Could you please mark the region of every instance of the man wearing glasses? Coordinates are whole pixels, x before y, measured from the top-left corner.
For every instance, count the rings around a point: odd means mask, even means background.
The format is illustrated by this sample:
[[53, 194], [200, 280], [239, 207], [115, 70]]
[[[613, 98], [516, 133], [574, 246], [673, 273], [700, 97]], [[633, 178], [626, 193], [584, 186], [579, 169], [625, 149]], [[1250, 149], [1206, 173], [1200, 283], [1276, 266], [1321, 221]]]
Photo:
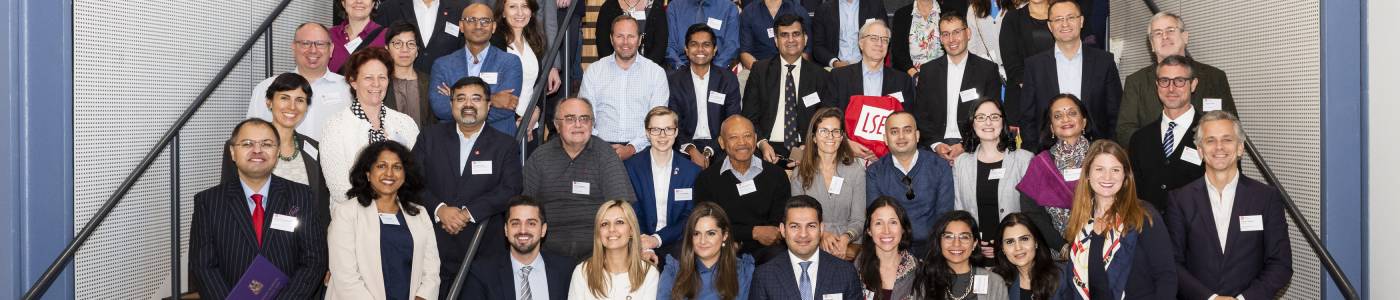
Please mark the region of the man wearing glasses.
[[920, 68], [917, 100], [908, 109], [916, 114], [923, 124], [919, 146], [928, 147], [946, 161], [951, 162], [963, 152], [960, 120], [965, 120], [980, 98], [1000, 99], [1001, 86], [997, 63], [972, 54], [966, 48], [970, 35], [963, 16], [955, 13], [942, 15], [938, 28], [945, 55], [926, 63]]
[[546, 211], [550, 211], [546, 221], [550, 226], [551, 237], [544, 242], [545, 251], [565, 255], [580, 261], [592, 254], [593, 222], [598, 207], [608, 200], [636, 201], [636, 197], [622, 162], [604, 140], [592, 134], [595, 122], [593, 104], [585, 98], [570, 98], [560, 101], [552, 119], [560, 135], [538, 147], [525, 162], [523, 195], [538, 199]]
[[1020, 128], [1021, 148], [1034, 152], [1050, 146], [1041, 136], [1049, 134], [1046, 127], [1045, 113], [1055, 95], [1065, 93], [1076, 95], [1084, 102], [1089, 126], [1085, 134], [1092, 138], [1114, 138], [1122, 90], [1119, 74], [1112, 54], [1100, 49], [1084, 46], [1080, 38], [1080, 34], [1084, 21], [1080, 7], [1073, 1], [1058, 1], [1051, 5], [1049, 12], [1048, 27], [1055, 39], [1055, 45], [1051, 50], [1028, 57], [1025, 62], [1026, 67], [1020, 108], [1008, 108], [1008, 110], [1020, 109], [1022, 117], [1016, 125]]
[[[1157, 71], [1155, 64], [1144, 67], [1129, 75], [1125, 81], [1121, 107], [1117, 124], [1117, 139], [1120, 144], [1127, 145], [1133, 133], [1144, 126], [1148, 126], [1156, 123], [1149, 123], [1160, 115], [1162, 108], [1158, 98]], [[1226, 73], [1219, 69], [1193, 59], [1189, 61], [1197, 84], [1191, 96], [1190, 102], [1201, 113], [1216, 110], [1224, 110], [1236, 114], [1236, 106], [1231, 93]], [[1163, 11], [1153, 16], [1150, 21], [1149, 36], [1152, 51], [1155, 56], [1154, 62], [1160, 62], [1169, 56], [1178, 55], [1190, 57], [1185, 50], [1190, 37], [1185, 24], [1179, 15]]]
[[954, 190], [952, 170], [948, 163], [939, 159], [931, 152], [918, 146], [920, 134], [913, 114], [905, 111], [892, 113], [885, 123], [885, 139], [891, 153], [883, 157], [867, 168], [866, 182], [867, 204], [880, 196], [894, 197], [905, 209], [913, 230], [912, 253], [926, 253], [930, 245], [929, 232], [936, 218], [946, 212], [954, 210]]
[[1167, 209], [1167, 192], [1192, 183], [1203, 176], [1202, 156], [1194, 138], [1202, 112], [1190, 102], [1193, 93], [1199, 82], [1190, 60], [1184, 56], [1172, 55], [1160, 61], [1156, 66], [1156, 94], [1161, 100], [1162, 109], [1159, 118], [1136, 131], [1132, 136], [1128, 148], [1132, 165], [1136, 168], [1135, 177], [1138, 197], [1152, 204], [1161, 212]]
[[680, 132], [675, 141], [679, 145], [678, 149], [697, 165], [705, 169], [709, 164], [710, 158], [715, 156], [720, 147], [714, 142], [719, 135], [720, 122], [725, 119], [740, 112], [740, 97], [738, 80], [732, 72], [711, 64], [716, 52], [716, 36], [711, 28], [704, 24], [694, 24], [688, 28], [685, 39], [685, 50], [689, 63], [688, 67], [672, 72], [668, 77], [670, 89], [668, 107], [677, 114]]
[[611, 38], [615, 52], [589, 65], [585, 71], [578, 95], [597, 104], [596, 135], [609, 143], [617, 157], [624, 160], [650, 145], [646, 137], [644, 118], [647, 112], [654, 107], [667, 105], [669, 94], [665, 70], [656, 63], [645, 57], [638, 55], [641, 39], [638, 21], [629, 15], [622, 15], [611, 21]]
[[466, 41], [465, 48], [439, 58], [433, 63], [431, 75], [429, 98], [432, 110], [438, 119], [446, 123], [454, 119], [452, 110], [450, 85], [465, 77], [471, 76], [480, 78], [488, 84], [490, 90], [495, 92], [491, 97], [490, 103], [492, 107], [487, 115], [488, 126], [514, 137], [517, 121], [517, 115], [521, 110], [516, 109], [523, 78], [523, 72], [519, 57], [488, 44], [495, 29], [496, 22], [491, 7], [478, 3], [469, 5], [463, 10], [459, 25], [460, 31]]
[[[321, 140], [320, 131], [329, 117], [333, 114], [348, 108], [351, 100], [349, 86], [343, 76], [329, 71], [327, 66], [331, 53], [332, 43], [327, 28], [317, 23], [309, 22], [299, 25], [295, 32], [292, 48], [296, 66], [295, 73], [305, 77], [310, 84], [315, 98], [307, 102], [316, 104], [308, 107], [305, 118], [297, 127], [296, 131], [316, 140]], [[245, 117], [273, 120], [272, 113], [266, 103], [266, 90], [278, 76], [273, 76], [264, 80], [254, 87]]]
[[[907, 73], [885, 66], [884, 62], [890, 39], [890, 31], [883, 20], [867, 21], [860, 29], [859, 49], [861, 61], [856, 63], [833, 69], [828, 87], [830, 92], [824, 97], [832, 105], [843, 110], [847, 119], [857, 118], [862, 122], [867, 122], [888, 116], [889, 112], [902, 110], [905, 99], [914, 99], [914, 86]], [[877, 131], [867, 131], [862, 128], [881, 128], [877, 121], [867, 126], [861, 122], [852, 128], [852, 138], [847, 140], [855, 155], [869, 161], [875, 160], [880, 147], [880, 138]], [[869, 102], [861, 101], [855, 104], [850, 104], [853, 96], [890, 96], [898, 101], [875, 101]], [[876, 148], [876, 152], [872, 152], [871, 148]]]

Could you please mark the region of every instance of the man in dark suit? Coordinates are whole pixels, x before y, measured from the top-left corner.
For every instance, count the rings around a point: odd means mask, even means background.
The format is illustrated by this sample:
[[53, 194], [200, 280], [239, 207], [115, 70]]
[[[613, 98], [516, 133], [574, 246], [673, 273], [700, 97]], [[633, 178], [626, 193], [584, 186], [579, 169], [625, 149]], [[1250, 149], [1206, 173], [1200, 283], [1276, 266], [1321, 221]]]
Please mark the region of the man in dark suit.
[[963, 15], [945, 13], [939, 21], [940, 40], [945, 51], [945, 55], [924, 64], [920, 69], [916, 100], [905, 107], [919, 119], [921, 134], [918, 146], [928, 147], [945, 160], [951, 161], [963, 152], [961, 127], [980, 97], [999, 99], [1001, 88], [1000, 79], [996, 63], [968, 52], [966, 47], [970, 34]]
[[884, 64], [890, 38], [890, 30], [883, 21], [874, 20], [861, 27], [859, 41], [860, 59], [857, 63], [835, 68], [831, 72], [829, 96], [827, 100], [830, 105], [846, 110], [852, 96], [891, 96], [904, 103], [906, 99], [914, 99], [914, 86], [907, 73], [888, 67]]
[[[385, 0], [379, 4], [374, 22], [382, 26], [389, 26], [397, 22], [405, 22], [417, 28], [416, 38], [418, 49], [418, 56], [414, 62], [414, 67], [418, 72], [429, 73], [434, 62], [440, 57], [459, 50], [463, 42], [459, 28], [458, 22], [461, 18], [461, 13], [467, 4], [465, 0]], [[495, 5], [493, 1], [487, 5]]]
[[720, 143], [727, 155], [717, 166], [703, 170], [695, 181], [694, 200], [715, 202], [727, 212], [731, 222], [734, 241], [740, 243], [740, 254], [752, 254], [756, 263], [762, 263], [777, 255], [776, 243], [780, 238], [779, 228], [775, 225], [780, 222], [784, 199], [789, 198], [791, 190], [789, 181], [783, 169], [773, 164], [757, 159], [754, 152], [756, 138], [752, 123], [740, 116], [732, 116], [723, 122]]
[[792, 299], [796, 296], [803, 300], [826, 299], [833, 296], [839, 299], [861, 299], [863, 290], [856, 269], [852, 264], [820, 250], [819, 245], [822, 232], [822, 205], [814, 198], [804, 195], [791, 197], [786, 201], [784, 218], [780, 228], [788, 249], [781, 255], [756, 268], [750, 293], [751, 299]]
[[797, 157], [796, 153], [800, 153], [802, 143], [805, 139], [806, 127], [815, 111], [824, 106], [821, 95], [829, 76], [822, 67], [804, 58], [804, 50], [807, 44], [807, 37], [800, 17], [795, 15], [780, 15], [774, 22], [774, 36], [780, 54], [773, 58], [756, 62], [747, 80], [743, 100], [742, 115], [753, 122], [759, 141], [757, 146], [764, 161], [774, 163], [781, 157]]
[[309, 299], [320, 289], [328, 270], [326, 236], [327, 221], [317, 216], [310, 187], [271, 175], [277, 161], [278, 135], [273, 124], [254, 118], [238, 123], [226, 145], [238, 170], [238, 180], [225, 182], [196, 194], [191, 229], [191, 279], [198, 286], [201, 298], [223, 299], [232, 292], [248, 288], [235, 286], [256, 257], [263, 256], [290, 279], [279, 292], [276, 298]]
[[1017, 125], [1023, 142], [1022, 148], [1036, 150], [1043, 148], [1050, 141], [1041, 135], [1048, 136], [1049, 130], [1045, 126], [1045, 110], [1049, 107], [1054, 96], [1063, 93], [1075, 94], [1087, 107], [1086, 115], [1091, 126], [1086, 129], [1086, 134], [1096, 138], [1114, 138], [1122, 89], [1118, 70], [1111, 54], [1097, 48], [1085, 47], [1080, 39], [1080, 33], [1084, 20], [1079, 7], [1074, 1], [1058, 1], [1051, 5], [1048, 26], [1056, 41], [1052, 50], [1033, 55], [1025, 60], [1026, 69], [1023, 83], [1021, 117]]
[[[1116, 131], [1117, 140], [1121, 144], [1128, 144], [1133, 133], [1156, 118], [1161, 110], [1161, 104], [1157, 96], [1156, 68], [1154, 63], [1126, 76]], [[1198, 83], [1192, 93], [1191, 103], [1198, 111], [1223, 110], [1233, 113], [1237, 112], [1226, 73], [1215, 67], [1193, 59], [1191, 61], [1194, 76]], [[1155, 62], [1159, 62], [1169, 56], [1178, 55], [1187, 56], [1189, 33], [1180, 16], [1170, 12], [1162, 11], [1151, 17], [1149, 25], [1149, 39]]]
[[1290, 245], [1281, 196], [1277, 189], [1243, 176], [1237, 165], [1244, 152], [1244, 139], [1238, 119], [1226, 111], [1212, 111], [1203, 115], [1195, 138], [1199, 142], [1206, 167], [1203, 178], [1170, 193], [1169, 206], [1165, 218], [1175, 250], [1175, 259], [1178, 264], [1179, 296], [1184, 299], [1273, 299], [1290, 280], [1292, 274]]
[[737, 77], [726, 69], [711, 66], [711, 62], [715, 54], [716, 44], [714, 31], [704, 24], [694, 24], [687, 30], [685, 40], [685, 50], [689, 63], [688, 67], [671, 72], [668, 76], [669, 94], [668, 107], [678, 114], [679, 134], [676, 139], [680, 152], [689, 156], [690, 160], [702, 168], [707, 167], [710, 158], [715, 156], [719, 146], [715, 141], [719, 134], [719, 125], [722, 120], [740, 112], [741, 97]]
[[887, 11], [882, 0], [828, 0], [815, 10], [812, 20], [813, 42], [813, 57], [820, 65], [835, 68], [857, 63], [861, 60], [861, 56], [858, 43], [861, 38], [860, 34], [862, 26], [873, 20], [887, 21]]
[[1202, 176], [1201, 156], [1196, 146], [1195, 133], [1199, 113], [1190, 102], [1194, 89], [1198, 83], [1190, 59], [1178, 55], [1168, 57], [1156, 65], [1157, 94], [1163, 108], [1158, 119], [1136, 131], [1132, 136], [1128, 147], [1131, 163], [1136, 168], [1135, 177], [1138, 197], [1152, 204], [1161, 212], [1167, 209], [1167, 192], [1191, 183]]
[[[422, 130], [413, 149], [425, 182], [424, 204], [434, 221], [440, 224], [435, 231], [441, 260], [442, 295], [446, 295], [457, 272], [477, 226], [487, 226], [487, 232], [501, 232], [503, 221], [497, 216], [505, 211], [507, 201], [522, 191], [521, 165], [518, 145], [513, 138], [495, 130], [484, 130], [490, 101], [490, 91], [486, 82], [476, 77], [466, 77], [457, 81], [452, 88], [452, 114], [455, 122], [435, 124]], [[483, 255], [498, 252], [504, 247], [500, 239], [482, 239], [483, 245], [478, 248]]]
[[535, 200], [527, 196], [516, 196], [510, 200], [506, 216], [505, 237], [509, 245], [508, 255], [488, 255], [476, 260], [467, 277], [459, 299], [503, 300], [563, 300], [568, 298], [568, 289], [571, 273], [577, 263], [569, 257], [543, 252], [540, 246], [547, 233], [548, 225], [546, 221], [544, 208]]

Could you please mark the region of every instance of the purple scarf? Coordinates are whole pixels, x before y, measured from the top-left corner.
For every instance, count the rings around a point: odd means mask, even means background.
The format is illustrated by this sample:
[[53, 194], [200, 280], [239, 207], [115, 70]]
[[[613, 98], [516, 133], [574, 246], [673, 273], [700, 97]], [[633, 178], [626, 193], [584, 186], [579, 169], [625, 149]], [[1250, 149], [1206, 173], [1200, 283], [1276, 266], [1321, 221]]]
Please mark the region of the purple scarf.
[[1063, 175], [1057, 167], [1055, 162], [1048, 151], [1042, 151], [1032, 159], [1026, 173], [1016, 188], [1033, 199], [1037, 204], [1044, 206], [1071, 209], [1074, 189], [1079, 180], [1065, 181]]

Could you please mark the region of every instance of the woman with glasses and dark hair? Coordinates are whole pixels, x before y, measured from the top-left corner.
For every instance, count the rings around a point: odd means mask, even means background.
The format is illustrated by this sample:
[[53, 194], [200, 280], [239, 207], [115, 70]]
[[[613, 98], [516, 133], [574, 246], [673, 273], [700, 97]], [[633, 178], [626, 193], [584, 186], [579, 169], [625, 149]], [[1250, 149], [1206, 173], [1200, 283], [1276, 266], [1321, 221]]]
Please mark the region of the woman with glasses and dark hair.
[[983, 98], [977, 102], [963, 123], [970, 125], [971, 135], [964, 130], [963, 148], [969, 150], [955, 158], [953, 167], [956, 196], [955, 209], [967, 211], [977, 220], [984, 234], [979, 242], [981, 254], [990, 258], [1001, 231], [998, 222], [1005, 215], [1028, 209], [1044, 211], [1033, 202], [1023, 203], [1023, 196], [1015, 188], [1025, 174], [1033, 154], [1017, 148], [1008, 128], [1001, 102], [993, 98]]
[[[273, 175], [295, 182], [310, 186], [313, 193], [313, 199], [316, 204], [315, 215], [324, 220], [329, 218], [328, 202], [329, 194], [325, 178], [322, 173], [319, 155], [319, 142], [295, 130], [305, 118], [313, 99], [313, 93], [311, 86], [305, 78], [295, 73], [284, 73], [277, 76], [268, 87], [265, 96], [265, 104], [272, 113], [272, 120], [268, 120], [276, 129], [279, 135], [278, 162], [273, 170]], [[225, 182], [238, 180], [237, 170], [231, 155], [225, 146], [222, 160], [221, 181]]]
[[1062, 269], [1054, 260], [1050, 249], [1046, 243], [1041, 225], [1033, 222], [1031, 217], [1023, 213], [1010, 213], [998, 224], [1001, 229], [1001, 240], [997, 252], [994, 269], [1003, 279], [1009, 279], [1007, 289], [1010, 300], [1051, 299], [1060, 287], [1059, 275]]
[[411, 24], [400, 21], [388, 26], [388, 33], [384, 35], [386, 47], [392, 59], [393, 65], [391, 72], [391, 86], [392, 94], [387, 96], [384, 101], [385, 105], [407, 115], [414, 120], [420, 129], [439, 122], [432, 112], [428, 96], [431, 77], [425, 72], [420, 72], [413, 68], [419, 53], [417, 37], [418, 33], [416, 27]]
[[[1069, 219], [1074, 189], [1081, 177], [1083, 161], [1092, 138], [1085, 134], [1094, 121], [1088, 118], [1086, 107], [1078, 97], [1071, 94], [1059, 94], [1052, 99], [1050, 107], [1044, 111], [1045, 126], [1049, 129], [1041, 140], [1048, 141], [1045, 148], [1031, 159], [1024, 176], [1016, 187], [1021, 192], [1043, 208], [1049, 216], [1055, 232], [1064, 232]], [[1060, 235], [1046, 235], [1047, 242], [1053, 252], [1058, 253], [1067, 241]]]
[[697, 300], [746, 300], [748, 296], [754, 269], [753, 257], [746, 255], [736, 256], [737, 248], [729, 233], [731, 229], [728, 218], [723, 209], [713, 202], [701, 202], [696, 204], [684, 227], [686, 231], [682, 240], [679, 256], [667, 255], [665, 259], [667, 267], [663, 271], [659, 282], [657, 299], [666, 300], [692, 299]]
[[420, 132], [412, 118], [383, 104], [390, 90], [389, 69], [393, 64], [386, 49], [375, 47], [354, 53], [346, 62], [345, 76], [354, 97], [350, 107], [333, 115], [327, 121], [323, 128], [322, 166], [330, 192], [331, 208], [349, 201], [345, 194], [351, 187], [349, 171], [356, 155], [365, 145], [390, 139], [411, 148]]
[[932, 247], [925, 257], [915, 280], [915, 291], [918, 299], [953, 299], [1004, 300], [1008, 299], [1007, 291], [1002, 288], [1005, 284], [1001, 276], [983, 267], [985, 259], [982, 255], [974, 255], [980, 234], [976, 221], [971, 214], [965, 211], [955, 210], [942, 215], [934, 225], [931, 239], [935, 240]]
[[790, 177], [791, 195], [810, 195], [822, 204], [824, 219], [820, 245], [823, 250], [843, 260], [855, 259], [855, 245], [860, 239], [859, 229], [865, 221], [864, 215], [867, 198], [865, 187], [865, 160], [856, 157], [846, 138], [846, 129], [841, 109], [828, 107], [819, 109], [814, 115], [806, 136], [811, 137], [805, 141], [801, 161]]
[[637, 214], [642, 248], [648, 261], [657, 265], [657, 257], [671, 253], [686, 232], [682, 223], [691, 212], [694, 201], [694, 183], [700, 172], [700, 168], [680, 154], [674, 149], [678, 128], [678, 115], [666, 107], [658, 106], [650, 110], [644, 120], [650, 146], [623, 162], [637, 199], [632, 205]]
[[860, 274], [862, 285], [864, 289], [865, 299], [878, 300], [899, 300], [914, 299], [913, 286], [920, 261], [915, 254], [910, 253], [911, 235], [910, 223], [905, 211], [893, 197], [881, 196], [873, 201], [867, 208], [864, 236], [864, 241], [858, 254], [855, 265]]
[[335, 208], [328, 232], [330, 276], [328, 299], [372, 298], [377, 299], [437, 299], [439, 291], [439, 259], [433, 225], [419, 196], [424, 184], [409, 149], [395, 141], [381, 141], [370, 144], [361, 151], [349, 172], [352, 187], [344, 195], [355, 201]]

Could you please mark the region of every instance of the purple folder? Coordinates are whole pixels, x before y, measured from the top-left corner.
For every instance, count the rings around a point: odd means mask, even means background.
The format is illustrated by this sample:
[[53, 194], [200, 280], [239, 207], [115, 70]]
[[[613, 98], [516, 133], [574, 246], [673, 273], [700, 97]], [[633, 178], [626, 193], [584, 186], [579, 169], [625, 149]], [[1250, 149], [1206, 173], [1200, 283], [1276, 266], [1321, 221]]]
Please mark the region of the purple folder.
[[289, 277], [277, 267], [261, 255], [257, 255], [245, 271], [237, 283], [232, 289], [226, 299], [233, 299], [237, 300], [250, 299], [274, 299], [282, 288], [288, 284]]

